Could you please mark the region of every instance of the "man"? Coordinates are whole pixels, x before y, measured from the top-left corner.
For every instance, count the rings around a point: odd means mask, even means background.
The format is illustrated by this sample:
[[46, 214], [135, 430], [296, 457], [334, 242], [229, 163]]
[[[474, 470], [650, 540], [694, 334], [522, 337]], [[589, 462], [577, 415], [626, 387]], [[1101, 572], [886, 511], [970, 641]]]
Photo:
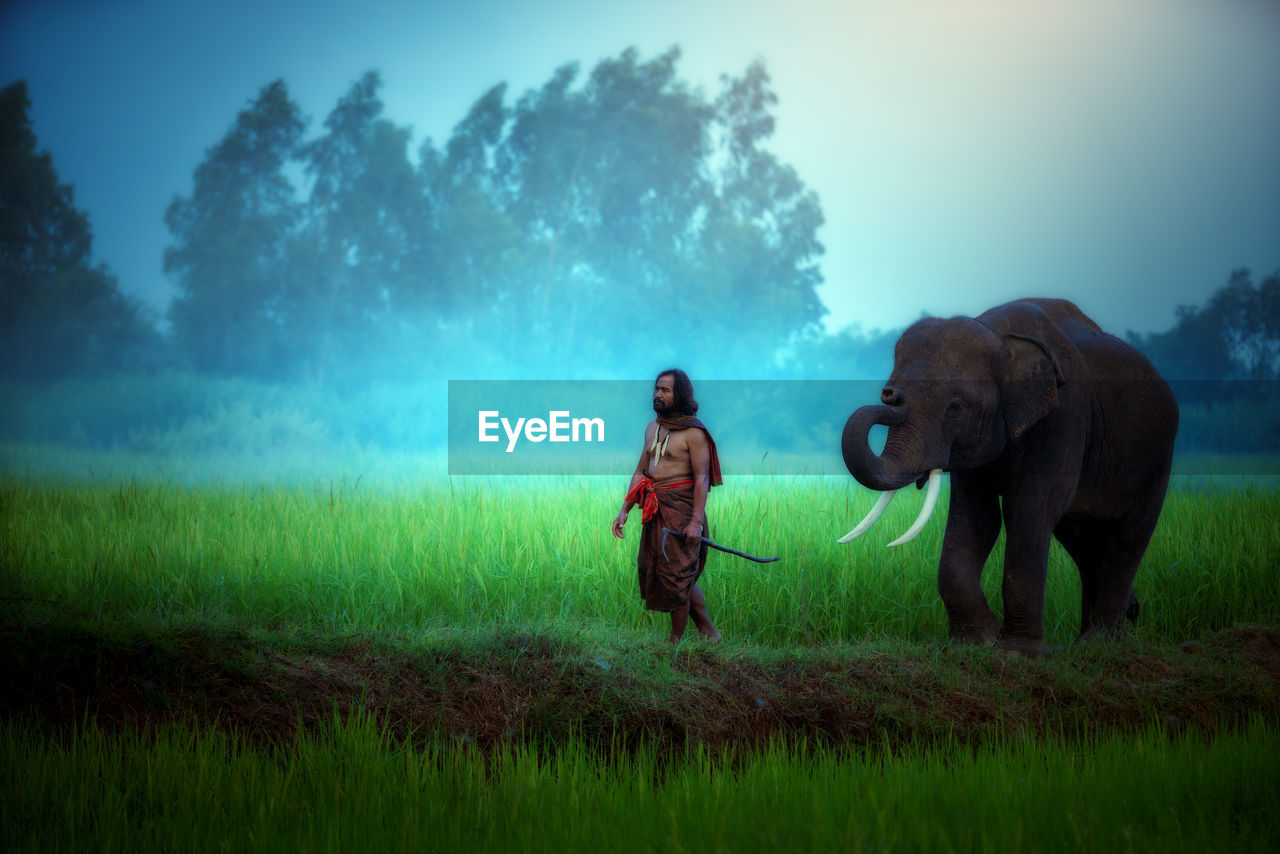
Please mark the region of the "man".
[[[708, 548], [701, 538], [709, 533], [704, 509], [710, 487], [722, 484], [715, 444], [706, 426], [695, 417], [698, 407], [688, 375], [680, 369], [668, 369], [657, 376], [653, 392], [653, 407], [657, 416], [646, 428], [643, 449], [627, 494], [612, 527], [614, 537], [624, 538], [623, 527], [632, 507], [641, 503], [643, 525], [637, 561], [640, 593], [648, 610], [671, 612], [670, 642], [677, 643], [682, 638], [689, 616], [702, 636], [715, 644], [722, 639], [709, 617], [703, 593], [697, 583], [705, 565]], [[683, 536], [668, 535], [663, 546], [664, 529], [682, 532]]]

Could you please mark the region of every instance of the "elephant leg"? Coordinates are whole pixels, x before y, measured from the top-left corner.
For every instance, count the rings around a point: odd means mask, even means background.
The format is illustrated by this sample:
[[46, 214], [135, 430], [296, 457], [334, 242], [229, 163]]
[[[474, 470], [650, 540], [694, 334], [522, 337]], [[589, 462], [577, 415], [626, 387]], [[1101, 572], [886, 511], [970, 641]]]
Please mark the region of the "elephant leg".
[[1099, 520], [1079, 516], [1069, 515], [1063, 518], [1055, 529], [1055, 535], [1077, 566], [1081, 584], [1081, 628], [1089, 623], [1096, 610], [1101, 588], [1101, 580], [1106, 572], [1103, 564], [1105, 556], [1104, 545], [1106, 538], [1100, 529]]
[[1004, 493], [1002, 508], [1006, 537], [1002, 592], [1004, 608], [1002, 632], [998, 647], [1034, 656], [1044, 655], [1049, 651], [1044, 639], [1044, 602], [1049, 552], [1055, 529], [1066, 514], [1077, 493], [1081, 462], [1079, 457], [1061, 452], [1060, 448], [1076, 446], [1069, 435], [1050, 431], [1052, 416], [1033, 429], [1050, 430], [1044, 435], [1059, 437], [1059, 442], [1042, 441], [1029, 448], [1020, 461], [1020, 478]]
[[948, 614], [950, 639], [955, 643], [993, 644], [999, 636], [999, 622], [989, 606], [980, 584], [982, 570], [1000, 531], [1001, 521], [998, 498], [994, 492], [962, 473], [952, 473], [950, 507], [939, 564], [938, 589]]
[[1151, 531], [1144, 525], [1135, 526], [1127, 521], [1101, 520], [1083, 521], [1064, 519], [1057, 536], [1076, 563], [1081, 576], [1081, 640], [1101, 634], [1121, 637], [1126, 631], [1126, 618], [1136, 619], [1138, 609], [1132, 586], [1142, 557], [1149, 542]]
[[1004, 613], [1003, 625], [997, 647], [1026, 654], [1034, 657], [1046, 654], [1049, 650], [1044, 640], [1043, 617], [1048, 555], [1051, 536], [1047, 530], [1040, 535], [1026, 534], [1018, 536], [1008, 535], [1002, 589]]
[[1002, 587], [1003, 623], [998, 647], [1034, 656], [1044, 655], [1049, 651], [1044, 639], [1044, 602], [1049, 551], [1055, 525], [1053, 521], [1065, 508], [1054, 507], [1055, 502], [1043, 496], [1024, 496], [1017, 498], [1005, 497], [1003, 505], [1006, 540], [1005, 558]]
[[[1132, 589], [1134, 579], [1158, 521], [1167, 489], [1168, 469], [1167, 465], [1133, 491], [1111, 496], [1096, 493], [1085, 496], [1081, 506], [1089, 507], [1092, 512], [1082, 513], [1073, 508], [1059, 523], [1055, 534], [1077, 564], [1081, 579], [1081, 639], [1101, 634], [1123, 635], [1126, 629], [1125, 620], [1136, 621], [1139, 608]], [[1099, 514], [1098, 509], [1111, 512]]]

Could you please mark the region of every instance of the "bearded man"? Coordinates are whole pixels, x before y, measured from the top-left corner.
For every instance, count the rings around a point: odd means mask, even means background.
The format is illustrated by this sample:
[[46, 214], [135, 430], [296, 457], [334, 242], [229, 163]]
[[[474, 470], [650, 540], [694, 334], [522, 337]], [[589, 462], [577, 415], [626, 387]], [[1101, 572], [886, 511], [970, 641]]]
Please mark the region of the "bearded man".
[[[708, 615], [705, 598], [697, 582], [705, 566], [708, 549], [701, 537], [709, 535], [704, 507], [711, 487], [722, 483], [715, 443], [705, 425], [695, 416], [699, 408], [687, 373], [674, 368], [659, 373], [653, 388], [653, 409], [658, 416], [647, 425], [641, 455], [623, 503], [611, 529], [615, 537], [624, 538], [623, 526], [633, 505], [642, 505], [642, 530], [637, 562], [639, 587], [646, 609], [671, 613], [670, 642], [677, 643], [682, 638], [690, 615], [700, 634], [714, 644], [722, 639]], [[683, 536], [667, 536], [664, 546], [664, 529], [681, 532]]]

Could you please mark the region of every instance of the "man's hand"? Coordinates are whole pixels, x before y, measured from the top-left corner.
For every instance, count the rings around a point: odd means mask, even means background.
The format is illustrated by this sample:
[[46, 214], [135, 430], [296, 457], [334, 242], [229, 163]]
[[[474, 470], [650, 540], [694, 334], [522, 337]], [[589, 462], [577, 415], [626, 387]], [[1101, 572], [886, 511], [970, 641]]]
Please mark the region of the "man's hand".
[[628, 516], [627, 511], [620, 511], [613, 523], [612, 528], [612, 532], [615, 537], [621, 539], [625, 538], [625, 534], [623, 528]]
[[703, 531], [702, 525], [695, 521], [691, 521], [684, 529], [684, 534], [687, 546], [697, 546], [700, 542]]

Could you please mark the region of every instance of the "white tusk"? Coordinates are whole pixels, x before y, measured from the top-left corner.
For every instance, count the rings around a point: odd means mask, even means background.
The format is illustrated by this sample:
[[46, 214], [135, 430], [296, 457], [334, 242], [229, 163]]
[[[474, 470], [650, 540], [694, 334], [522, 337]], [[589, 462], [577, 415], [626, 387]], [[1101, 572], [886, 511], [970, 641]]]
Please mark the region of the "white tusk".
[[897, 490], [889, 490], [881, 493], [877, 502], [863, 520], [852, 530], [837, 541], [842, 544], [848, 543], [855, 539], [871, 527], [880, 517], [896, 495]]
[[935, 469], [930, 472], [923, 506], [917, 518], [910, 528], [900, 537], [889, 544], [890, 548], [907, 543], [917, 536], [927, 523], [936, 505], [940, 493], [941, 469]]

